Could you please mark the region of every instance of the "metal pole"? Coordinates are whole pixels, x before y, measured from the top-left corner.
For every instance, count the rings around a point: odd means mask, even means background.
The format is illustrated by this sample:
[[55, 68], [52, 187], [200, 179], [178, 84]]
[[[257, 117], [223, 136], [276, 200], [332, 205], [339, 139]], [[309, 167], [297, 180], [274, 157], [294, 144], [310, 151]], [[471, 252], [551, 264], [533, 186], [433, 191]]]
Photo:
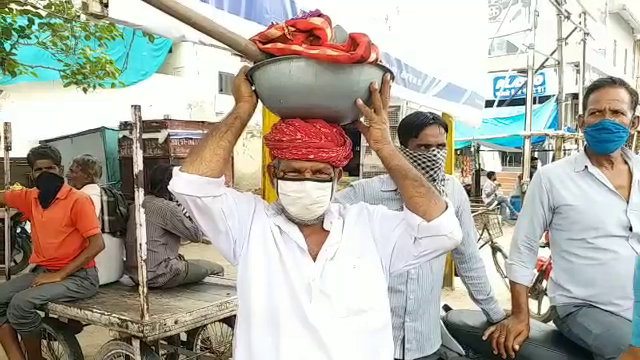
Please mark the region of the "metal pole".
[[[531, 25], [532, 29], [531, 36], [532, 40], [528, 50], [527, 63], [526, 103], [525, 108], [525, 131], [532, 132], [533, 103], [534, 99], [534, 84], [533, 79], [535, 75], [535, 50], [534, 52], [535, 46], [538, 11], [537, 0], [536, 5], [533, 9], [533, 15], [531, 18]], [[523, 171], [522, 178], [523, 194], [526, 190], [530, 179], [530, 168], [532, 144], [531, 142], [532, 137], [527, 135], [524, 139], [523, 150]]]
[[[4, 223], [4, 227], [5, 271], [5, 277], [6, 281], [9, 281], [11, 277], [11, 272], [10, 272], [12, 256], [11, 238], [10, 225], [11, 227], [10, 218], [10, 208], [5, 205]], [[4, 122], [3, 126], [4, 158], [4, 176], [5, 190], [10, 189], [10, 152], [12, 147], [11, 130], [11, 122]]]
[[260, 51], [258, 47], [247, 39], [239, 35], [220, 25], [211, 19], [205, 16], [176, 0], [142, 0], [146, 3], [202, 33], [225, 45], [241, 54], [253, 62], [259, 62], [268, 58], [267, 54]]
[[[580, 76], [578, 84], [578, 112], [580, 115], [584, 115], [585, 110], [583, 105], [584, 101], [584, 88], [586, 84], [587, 78], [586, 70], [587, 60], [587, 40], [588, 34], [583, 32], [582, 41], [582, 49], [581, 60], [579, 64], [579, 68]], [[587, 29], [587, 12], [581, 13], [582, 23], [583, 28]], [[584, 143], [583, 138], [579, 138], [577, 141], [578, 148], [579, 150], [584, 147]], [[579, 125], [578, 127], [578, 131], [581, 132]]]
[[[557, 17], [557, 60], [558, 58], [557, 67], [558, 85], [557, 102], [558, 130], [564, 130], [566, 126], [565, 123], [565, 116], [564, 105], [565, 101], [564, 86], [564, 50], [565, 40], [563, 36], [564, 14], [563, 8], [564, 0], [558, 0]], [[557, 161], [563, 157], [563, 149], [564, 139], [561, 137], [557, 137], [555, 143], [555, 160]]]
[[[545, 67], [550, 58], [552, 58], [557, 51], [556, 47], [536, 69], [535, 73], [537, 73]], [[503, 105], [504, 106], [508, 106], [513, 99], [515, 95], [516, 94], [520, 92], [527, 84], [525, 81], [517, 90]], [[566, 35], [565, 41], [567, 41], [578, 29], [579, 28], [575, 27]]]
[[143, 321], [148, 320], [149, 316], [148, 290], [147, 281], [147, 265], [146, 267], [147, 255], [146, 222], [145, 212], [141, 205], [144, 198], [144, 179], [143, 156], [143, 142], [142, 137], [143, 133], [143, 129], [140, 105], [131, 105], [132, 123], [132, 131], [133, 145], [132, 154], [134, 182], [134, 212], [136, 229], [138, 272], [138, 284], [140, 300], [140, 308], [141, 318]]

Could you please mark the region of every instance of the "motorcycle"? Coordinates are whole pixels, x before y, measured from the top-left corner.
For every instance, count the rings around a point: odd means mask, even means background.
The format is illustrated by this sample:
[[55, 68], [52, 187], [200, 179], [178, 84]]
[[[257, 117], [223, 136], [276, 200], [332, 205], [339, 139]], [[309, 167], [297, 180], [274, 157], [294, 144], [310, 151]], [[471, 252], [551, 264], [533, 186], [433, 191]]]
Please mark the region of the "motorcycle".
[[[446, 304], [442, 308], [444, 312], [442, 323], [445, 331], [443, 335], [443, 344], [451, 349], [459, 348], [455, 351], [472, 359], [493, 360], [501, 360], [500, 355], [494, 355], [490, 341], [484, 341], [482, 337], [485, 330], [491, 325], [480, 310], [454, 310]], [[517, 360], [593, 360], [593, 355], [583, 348], [574, 343], [565, 337], [553, 326], [531, 319], [529, 338], [523, 344], [517, 354]]]
[[[10, 274], [14, 275], [18, 274], [24, 270], [29, 266], [29, 259], [31, 256], [33, 251], [32, 246], [31, 236], [26, 218], [22, 213], [15, 213], [10, 217], [11, 235], [11, 247], [12, 253], [10, 267]], [[0, 246], [0, 254], [2, 258], [3, 263], [5, 250], [4, 245], [4, 223], [0, 221], [0, 239], [2, 239]]]

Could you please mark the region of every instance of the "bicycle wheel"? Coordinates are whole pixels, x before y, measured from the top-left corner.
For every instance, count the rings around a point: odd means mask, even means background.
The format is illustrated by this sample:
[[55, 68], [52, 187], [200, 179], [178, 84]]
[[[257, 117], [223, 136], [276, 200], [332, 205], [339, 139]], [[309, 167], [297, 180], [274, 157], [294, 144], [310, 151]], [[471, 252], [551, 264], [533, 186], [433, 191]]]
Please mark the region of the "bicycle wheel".
[[502, 247], [498, 244], [494, 242], [491, 243], [492, 258], [497, 272], [501, 278], [506, 287], [509, 288], [509, 281], [507, 277], [506, 270], [506, 264], [508, 257], [506, 253]]

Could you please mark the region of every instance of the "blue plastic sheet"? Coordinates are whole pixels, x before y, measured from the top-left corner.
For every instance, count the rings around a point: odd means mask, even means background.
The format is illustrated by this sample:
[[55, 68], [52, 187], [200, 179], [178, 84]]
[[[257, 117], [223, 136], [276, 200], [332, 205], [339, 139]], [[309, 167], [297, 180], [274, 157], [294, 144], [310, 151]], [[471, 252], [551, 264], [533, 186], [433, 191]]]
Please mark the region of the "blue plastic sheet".
[[[108, 44], [107, 54], [115, 61], [119, 69], [125, 68], [118, 80], [129, 86], [140, 82], [150, 77], [162, 66], [172, 46], [172, 41], [162, 37], [156, 37], [152, 44], [141, 31], [126, 27], [120, 27], [124, 34], [124, 38]], [[23, 46], [18, 49], [17, 58], [20, 63], [52, 68], [60, 68], [61, 64], [46, 51], [34, 46]], [[23, 75], [13, 78], [6, 76], [0, 79], [0, 86], [29, 82], [55, 81], [60, 80], [59, 71], [42, 68], [34, 68], [37, 77]], [[96, 46], [93, 41], [81, 41], [82, 46]]]
[[[525, 113], [502, 118], [486, 118], [482, 120], [482, 124], [478, 129], [460, 122], [456, 122], [454, 132], [456, 139], [520, 133], [524, 131], [525, 117]], [[555, 97], [550, 99], [544, 104], [533, 110], [532, 131], [557, 130], [558, 126], [557, 105]], [[503, 147], [518, 148], [522, 148], [523, 144], [523, 137], [519, 136], [512, 137], [486, 140], [481, 140], [485, 143], [491, 143]], [[456, 149], [465, 147], [471, 145], [471, 141], [456, 141], [455, 145]], [[545, 136], [532, 137], [532, 144], [537, 145], [545, 142]]]

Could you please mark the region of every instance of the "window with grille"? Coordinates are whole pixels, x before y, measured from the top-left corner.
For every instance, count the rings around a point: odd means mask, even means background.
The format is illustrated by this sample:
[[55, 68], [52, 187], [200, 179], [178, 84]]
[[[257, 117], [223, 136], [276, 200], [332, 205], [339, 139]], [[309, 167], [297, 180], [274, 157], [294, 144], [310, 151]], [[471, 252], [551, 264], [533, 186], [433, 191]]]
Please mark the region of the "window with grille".
[[230, 73], [223, 72], [219, 72], [218, 75], [218, 80], [219, 94], [232, 95], [232, 88], [234, 77], [234, 75]]
[[[369, 178], [384, 174], [386, 174], [386, 171], [380, 160], [367, 143], [365, 138], [363, 136], [361, 140], [360, 154], [361, 158], [360, 165], [360, 178]], [[398, 105], [393, 105], [389, 107], [389, 120], [390, 132], [393, 142], [397, 145], [399, 144], [397, 128], [402, 117], [402, 107]]]

